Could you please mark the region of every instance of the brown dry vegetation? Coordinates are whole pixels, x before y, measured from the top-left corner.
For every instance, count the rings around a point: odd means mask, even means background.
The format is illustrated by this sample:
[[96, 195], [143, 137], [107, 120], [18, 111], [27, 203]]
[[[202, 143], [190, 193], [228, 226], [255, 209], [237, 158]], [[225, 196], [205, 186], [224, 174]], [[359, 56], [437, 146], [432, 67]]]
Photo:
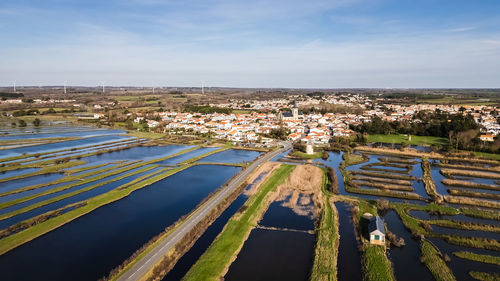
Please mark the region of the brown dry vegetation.
[[364, 171], [348, 171], [353, 175], [360, 175], [372, 177], [385, 178], [395, 179], [404, 180], [415, 180], [417, 179], [413, 176], [407, 175], [394, 174], [388, 173], [372, 172]]
[[385, 178], [370, 177], [359, 175], [355, 175], [351, 177], [354, 180], [360, 180], [376, 182], [381, 182], [385, 183], [401, 185], [412, 186], [412, 185], [411, 181], [407, 180], [401, 180]]
[[496, 200], [500, 200], [500, 194], [487, 193], [470, 191], [467, 190], [453, 189], [450, 188], [447, 190], [450, 195], [459, 196], [472, 197], [479, 198], [483, 198]]
[[489, 190], [500, 190], [500, 186], [488, 184], [482, 184], [469, 181], [457, 180], [450, 179], [446, 179], [441, 182], [444, 184], [450, 186], [464, 187], [469, 188], [473, 188]]
[[[255, 183], [254, 184], [249, 190], [245, 191], [245, 195], [250, 196], [255, 193], [260, 183], [264, 182], [272, 173], [273, 175], [273, 171], [277, 169], [282, 164], [275, 162], [267, 162], [263, 164], [260, 167], [250, 175], [246, 181], [250, 184], [251, 183]], [[267, 173], [258, 181], [260, 182], [254, 182], [262, 173]]]
[[474, 170], [483, 171], [500, 172], [500, 166], [487, 167], [475, 166], [471, 167], [470, 165], [450, 164], [442, 163], [435, 163], [434, 166], [445, 168], [457, 169]]
[[484, 200], [471, 198], [455, 196], [445, 196], [445, 201], [449, 203], [476, 206], [480, 206], [488, 208], [493, 208], [500, 209], [500, 202], [488, 200]]
[[446, 169], [441, 169], [441, 172], [444, 176], [449, 177], [449, 175], [454, 176], [456, 175], [461, 176], [477, 177], [482, 178], [496, 179], [500, 179], [500, 175], [499, 173], [485, 172], [470, 170], [447, 169]]
[[359, 186], [365, 186], [383, 189], [395, 190], [408, 191], [413, 191], [413, 187], [406, 186], [400, 185], [396, 185], [384, 183], [378, 183], [370, 181], [352, 181], [352, 184], [356, 186], [355, 187], [359, 188]]

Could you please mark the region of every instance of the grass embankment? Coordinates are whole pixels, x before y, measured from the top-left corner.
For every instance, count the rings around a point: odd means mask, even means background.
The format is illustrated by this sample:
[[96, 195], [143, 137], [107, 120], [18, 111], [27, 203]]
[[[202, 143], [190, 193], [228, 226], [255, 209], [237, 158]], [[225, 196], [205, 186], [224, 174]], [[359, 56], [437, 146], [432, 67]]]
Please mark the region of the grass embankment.
[[[189, 164], [171, 169], [163, 173], [152, 176], [150, 175], [143, 176], [108, 192], [86, 200], [87, 204], [86, 205], [51, 219], [35, 225], [27, 229], [0, 240], [0, 255], [16, 247], [44, 234], [56, 228], [90, 212], [102, 206], [124, 198], [134, 191], [149, 185], [172, 175], [193, 166], [193, 164]], [[163, 158], [150, 160], [152, 163], [165, 160], [191, 151], [197, 148], [197, 146]]]
[[495, 272], [491, 273], [473, 271], [469, 272], [469, 275], [475, 279], [482, 281], [499, 281], [500, 279], [500, 274]]
[[8, 201], [0, 204], [0, 209], [6, 208], [15, 205], [43, 196], [66, 190], [73, 187], [89, 183], [133, 169], [142, 166], [141, 163], [137, 164], [140, 161], [133, 161], [135, 162], [121, 164], [115, 167], [111, 167], [98, 171], [94, 171], [93, 173], [89, 173], [95, 175], [90, 177], [76, 176], [69, 176], [55, 181], [51, 183], [35, 185], [10, 191], [2, 194], [2, 196], [18, 193], [42, 187], [47, 186], [53, 185], [70, 181], [74, 181], [72, 183], [50, 189], [46, 190], [46, 191]]
[[353, 209], [353, 220], [357, 231], [358, 241], [360, 244], [362, 268], [365, 281], [377, 281], [381, 280], [394, 281], [395, 279], [392, 265], [386, 254], [386, 250], [384, 246], [375, 245], [371, 245], [366, 238], [368, 230], [368, 220], [362, 217], [362, 214], [369, 213], [375, 216], [377, 215], [377, 209], [371, 204], [363, 200], [359, 200], [357, 209]]
[[[135, 139], [122, 140], [114, 142], [100, 144], [94, 145], [70, 148], [62, 150], [41, 153], [29, 154], [13, 157], [16, 158], [22, 157], [16, 161], [12, 161], [8, 163], [1, 163], [1, 171], [6, 171], [16, 169], [21, 166], [37, 165], [39, 166], [43, 164], [50, 164], [75, 159], [79, 160], [84, 157], [103, 154], [127, 149], [139, 146], [148, 145], [154, 145], [153, 142], [140, 139]], [[78, 154], [80, 150], [87, 150], [86, 153]]]
[[427, 136], [419, 136], [411, 135], [411, 140], [408, 140], [408, 136], [401, 134], [393, 135], [371, 134], [373, 135], [368, 135], [367, 142], [372, 143], [386, 143], [397, 144], [406, 143], [412, 145], [426, 146], [437, 145], [444, 145], [448, 142], [446, 138]]
[[80, 139], [82, 139], [78, 137], [49, 137], [51, 138], [35, 139], [26, 139], [4, 140], [0, 140], [0, 150], [16, 148], [17, 147], [26, 147], [30, 146], [48, 144], [66, 141]]
[[[351, 178], [351, 173], [365, 175], [376, 174], [380, 175], [382, 173], [377, 173], [357, 171], [353, 171], [351, 172], [344, 169], [341, 164], [339, 168], [344, 178], [344, 184], [346, 192], [361, 194], [377, 196], [389, 197], [396, 198], [414, 200], [423, 200], [423, 198], [417, 194], [401, 191], [394, 191], [378, 189], [372, 189], [358, 188]], [[399, 175], [387, 174], [392, 177], [396, 176], [396, 179], [401, 179], [405, 180], [413, 177], [404, 175]]]
[[[40, 223], [62, 214], [68, 211], [79, 208], [87, 204], [87, 201], [81, 201], [79, 202], [73, 203], [52, 211], [49, 211], [40, 215], [27, 219], [16, 224], [12, 225], [7, 228], [0, 230], [0, 239], [14, 234]], [[133, 183], [141, 181], [155, 175], [165, 172], [171, 168], [164, 168], [148, 174], [138, 177], [127, 184], [123, 184], [117, 188], [124, 188]]]
[[449, 188], [447, 190], [450, 195], [455, 196], [469, 197], [476, 198], [483, 198], [487, 199], [500, 200], [500, 194], [490, 193], [481, 192], [477, 192], [465, 190]]
[[[98, 174], [102, 174], [106, 172], [133, 164], [140, 161], [135, 161], [131, 162], [124, 162], [120, 163], [116, 162], [108, 163], [108, 165], [117, 163], [119, 165], [107, 167], [99, 170], [91, 171], [84, 173], [80, 175], [69, 175], [48, 183], [37, 184], [0, 193], [0, 197], [32, 190], [43, 187], [69, 182], [75, 181], [79, 181], [78, 185], [79, 184], [86, 183], [86, 181], [91, 179], [90, 177], [94, 176]], [[4, 208], [9, 205], [4, 205], [0, 204], [0, 208]], [[15, 201], [17, 205], [20, 201]]]
[[422, 158], [421, 166], [423, 173], [422, 181], [423, 181], [425, 189], [430, 198], [437, 202], [441, 202], [443, 201], [443, 197], [437, 193], [437, 190], [431, 174], [431, 169], [429, 161], [426, 157]]
[[472, 217], [476, 218], [487, 219], [496, 220], [500, 220], [500, 212], [498, 211], [486, 210], [475, 208], [471, 208], [463, 207], [459, 209], [461, 214]]
[[500, 202], [497, 201], [485, 200], [478, 199], [465, 197], [449, 196], [444, 196], [444, 200], [449, 203], [456, 204], [475, 206], [479, 206], [487, 208], [491, 208], [500, 209]]
[[[390, 207], [395, 210], [406, 228], [416, 237], [424, 238], [425, 237], [433, 237], [440, 238], [446, 241], [446, 242], [460, 246], [487, 249], [496, 251], [500, 251], [500, 242], [494, 239], [481, 238], [475, 237], [466, 237], [457, 235], [439, 234], [432, 231], [431, 227], [427, 226], [426, 224], [434, 223], [431, 221], [420, 220], [409, 215], [409, 210], [423, 210], [436, 213], [451, 215], [457, 214], [460, 212], [453, 208], [435, 204], [430, 204], [426, 206], [422, 206], [403, 203], [390, 203]], [[446, 226], [471, 230], [473, 228], [467, 228], [473, 225], [480, 226], [479, 224], [468, 223], [464, 223], [449, 221]]]
[[106, 193], [99, 195], [88, 200], [86, 205], [51, 219], [35, 225], [17, 233], [0, 240], [0, 255], [8, 251], [34, 239], [75, 219], [88, 213], [102, 206], [124, 198], [134, 191], [149, 185], [190, 167], [189, 165], [184, 166], [169, 170], [165, 172], [141, 181], [141, 180], [131, 182], [121, 187], [116, 188]]
[[109, 165], [116, 164], [124, 162], [125, 161], [118, 161], [116, 162], [99, 164], [91, 166], [84, 167], [78, 168], [74, 168], [66, 170], [65, 173], [67, 175], [71, 175], [77, 173], [84, 172], [89, 170], [98, 169]]
[[322, 152], [316, 152], [312, 154], [308, 154], [300, 151], [294, 151], [289, 154], [289, 155], [293, 157], [304, 159], [317, 159], [322, 157]]
[[500, 154], [493, 153], [479, 152], [473, 152], [476, 156], [482, 158], [495, 160], [500, 161]]
[[407, 174], [410, 172], [410, 169], [406, 170], [397, 170], [387, 169], [375, 167], [373, 167], [369, 165], [366, 165], [360, 168], [362, 170], [374, 171], [386, 173]]
[[358, 186], [366, 186], [375, 188], [383, 190], [392, 190], [405, 191], [409, 191], [409, 192], [413, 191], [413, 187], [409, 186], [400, 185], [396, 185], [387, 183], [380, 183], [374, 182], [370, 180], [356, 180], [352, 181], [352, 184], [358, 188], [360, 187]]
[[348, 172], [354, 175], [361, 175], [370, 177], [385, 178], [389, 179], [406, 180], [408, 181], [417, 180], [417, 178], [413, 176], [409, 175], [405, 175], [386, 173], [375, 172], [359, 171], [350, 171]]
[[478, 189], [493, 190], [500, 190], [500, 186], [496, 185], [488, 184], [482, 184], [469, 181], [459, 180], [449, 179], [446, 179], [442, 180], [442, 183], [446, 185], [451, 186], [461, 187]]
[[[142, 280], [160, 280], [172, 269], [175, 264], [194, 244], [197, 240], [206, 230], [220, 215], [241, 193], [248, 184], [245, 182], [237, 188], [220, 203], [189, 232], [185, 235], [183, 239], [179, 242], [167, 253], [163, 257], [152, 269], [142, 277]], [[192, 216], [204, 205], [221, 190], [218, 189], [210, 194], [201, 202], [187, 215], [181, 217], [174, 223], [166, 228], [165, 230], [154, 237], [147, 242], [120, 265], [112, 270], [109, 275], [101, 280], [116, 280], [138, 262], [142, 259], [175, 231], [179, 227], [186, 222], [187, 219]]]
[[[126, 142], [130, 142], [132, 140], [117, 140], [119, 141], [109, 142], [97, 145], [92, 145], [84, 146], [77, 148], [69, 148], [60, 150], [38, 153], [24, 154], [22, 155], [9, 157], [0, 159], [0, 163], [13, 161], [18, 160], [25, 160], [21, 162], [18, 162], [4, 163], [4, 165], [12, 165], [19, 164], [25, 161], [26, 158], [30, 158], [41, 159], [46, 156], [52, 154], [56, 154], [66, 152], [76, 151], [77, 149], [98, 148], [96, 147], [115, 145], [119, 145], [122, 143]], [[33, 160], [28, 160], [31, 161]]]
[[499, 172], [500, 170], [500, 166], [483, 167], [483, 166], [472, 165], [452, 164], [442, 162], [440, 163], [433, 163], [433, 167], [434, 166], [442, 168], [458, 169], [471, 170], [483, 171], [490, 172]]
[[363, 156], [363, 155], [347, 152], [343, 154], [343, 160], [344, 160], [341, 164], [342, 167], [346, 167], [349, 166], [363, 163], [369, 160], [368, 159], [368, 158]]
[[[153, 169], [157, 167], [156, 164], [148, 167], [144, 167], [141, 169], [128, 173], [122, 175], [112, 179], [105, 181], [83, 188], [57, 196], [48, 199], [40, 202], [35, 203], [20, 209], [0, 215], [0, 221], [35, 209], [44, 206], [69, 198], [88, 191], [104, 185], [109, 184], [127, 177], [133, 176]], [[127, 170], [131, 170], [126, 168]]]
[[466, 251], [461, 251], [459, 252], [455, 252], [452, 254], [460, 258], [469, 260], [474, 261], [491, 264], [500, 265], [500, 257], [489, 255], [479, 254]]
[[500, 173], [486, 172], [470, 170], [449, 169], [441, 169], [440, 171], [442, 175], [446, 177], [461, 176], [474, 177], [492, 179], [500, 179]]
[[327, 175], [327, 170], [323, 169], [323, 180], [321, 188], [322, 195], [321, 212], [318, 221], [319, 222], [316, 237], [316, 243], [314, 259], [311, 274], [311, 280], [325, 280], [332, 281], [337, 280], [337, 262], [339, 241], [338, 224], [338, 215], [331, 199], [331, 194], [328, 190], [328, 186], [337, 183], [332, 183], [330, 178]]
[[379, 163], [396, 163], [406, 165], [413, 165], [418, 164], [418, 161], [413, 160], [409, 159], [405, 159], [389, 157], [380, 157], [377, 159], [381, 162]]
[[422, 240], [421, 245], [421, 250], [422, 258], [421, 258], [434, 277], [438, 281], [455, 281], [456, 279], [452, 272], [449, 268], [444, 260], [442, 255], [440, 252], [433, 244], [426, 240]]
[[250, 232], [267, 208], [267, 204], [264, 204], [269, 193], [277, 188], [290, 174], [294, 170], [295, 166], [284, 164], [273, 173], [260, 187], [257, 192], [248, 199], [239, 212], [234, 215], [226, 225], [224, 229], [212, 244], [193, 266], [182, 280], [219, 280], [227, 267], [238, 253]]
[[357, 180], [373, 182], [378, 182], [391, 184], [408, 186], [412, 186], [412, 182], [408, 180], [402, 180], [386, 178], [372, 177], [365, 176], [361, 175], [355, 175], [351, 176], [352, 180]]
[[[45, 166], [41, 166], [41, 167], [40, 171], [24, 174], [19, 175], [0, 179], [0, 182], [4, 182], [21, 179], [35, 176], [48, 174], [61, 172], [62, 170], [70, 168], [81, 165], [86, 164], [87, 162], [79, 160], [75, 161], [72, 161], [64, 163], [57, 164]], [[26, 167], [29, 168], [34, 168], [32, 167]]]

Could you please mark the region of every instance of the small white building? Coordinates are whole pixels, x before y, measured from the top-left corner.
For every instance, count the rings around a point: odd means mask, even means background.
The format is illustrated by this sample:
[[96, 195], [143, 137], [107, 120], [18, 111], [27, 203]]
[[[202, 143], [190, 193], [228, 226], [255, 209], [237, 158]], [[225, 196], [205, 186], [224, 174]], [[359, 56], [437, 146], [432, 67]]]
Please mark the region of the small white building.
[[368, 227], [370, 244], [379, 245], [385, 246], [385, 226], [383, 220], [378, 216], [376, 216], [372, 218], [371, 217]]

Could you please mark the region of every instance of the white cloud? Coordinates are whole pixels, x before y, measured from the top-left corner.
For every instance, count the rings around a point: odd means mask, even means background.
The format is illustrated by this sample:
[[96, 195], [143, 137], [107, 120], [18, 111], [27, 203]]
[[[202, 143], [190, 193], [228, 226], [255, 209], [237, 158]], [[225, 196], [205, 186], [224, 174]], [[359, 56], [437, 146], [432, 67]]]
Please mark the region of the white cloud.
[[127, 36], [118, 35], [116, 40], [110, 39], [93, 43], [45, 48], [4, 49], [0, 69], [0, 83], [7, 84], [16, 79], [19, 84], [56, 84], [66, 80], [71, 84], [95, 85], [103, 81], [108, 84], [119, 85], [150, 85], [152, 80], [159, 85], [177, 85], [181, 86], [198, 85], [202, 79], [210, 86], [273, 87], [498, 87], [498, 80], [493, 74], [498, 73], [500, 62], [500, 52], [498, 48], [490, 48], [496, 41], [461, 37], [384, 38], [340, 43], [329, 43], [318, 40], [302, 46], [283, 46], [230, 51], [222, 50], [187, 49], [174, 43], [157, 45], [141, 42], [127, 41]]
[[465, 32], [474, 30], [478, 27], [471, 26], [467, 26], [469, 27], [462, 27], [450, 29], [446, 29], [445, 32]]

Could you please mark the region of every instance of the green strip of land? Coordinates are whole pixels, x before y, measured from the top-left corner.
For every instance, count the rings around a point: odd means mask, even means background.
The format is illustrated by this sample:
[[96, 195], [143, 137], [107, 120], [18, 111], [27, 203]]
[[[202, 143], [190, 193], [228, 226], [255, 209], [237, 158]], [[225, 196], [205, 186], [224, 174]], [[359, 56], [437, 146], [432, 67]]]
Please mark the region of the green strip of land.
[[465, 251], [461, 251], [452, 253], [456, 256], [461, 258], [479, 262], [492, 264], [499, 265], [500, 265], [500, 257], [489, 255], [479, 254], [471, 252]]
[[397, 144], [406, 143], [410, 145], [428, 146], [435, 145], [443, 145], [447, 143], [447, 139], [445, 138], [429, 136], [419, 136], [411, 135], [411, 140], [408, 140], [408, 135], [398, 134], [392, 134], [387, 135], [377, 134], [368, 135], [367, 142], [372, 143], [384, 143]]
[[224, 229], [212, 244], [185, 276], [182, 280], [219, 280], [224, 270], [229, 264], [245, 241], [247, 236], [256, 223], [264, 209], [267, 207], [263, 202], [269, 192], [276, 189], [290, 174], [294, 170], [295, 166], [291, 165], [282, 165], [262, 184], [257, 192], [249, 198], [242, 209], [246, 210], [242, 213], [236, 213], [226, 225]]
[[456, 279], [452, 272], [447, 265], [442, 256], [440, 252], [427, 240], [423, 240], [421, 243], [421, 251], [423, 260], [426, 265], [431, 272], [434, 277], [437, 281], [456, 281]]
[[337, 280], [337, 261], [339, 240], [338, 225], [338, 219], [336, 209], [332, 206], [331, 197], [331, 193], [327, 191], [327, 186], [330, 184], [329, 179], [326, 175], [326, 169], [324, 169], [323, 178], [323, 183], [321, 189], [323, 195], [321, 213], [319, 220], [319, 228], [317, 229], [315, 253], [311, 275], [311, 280], [320, 281], [333, 281]]

